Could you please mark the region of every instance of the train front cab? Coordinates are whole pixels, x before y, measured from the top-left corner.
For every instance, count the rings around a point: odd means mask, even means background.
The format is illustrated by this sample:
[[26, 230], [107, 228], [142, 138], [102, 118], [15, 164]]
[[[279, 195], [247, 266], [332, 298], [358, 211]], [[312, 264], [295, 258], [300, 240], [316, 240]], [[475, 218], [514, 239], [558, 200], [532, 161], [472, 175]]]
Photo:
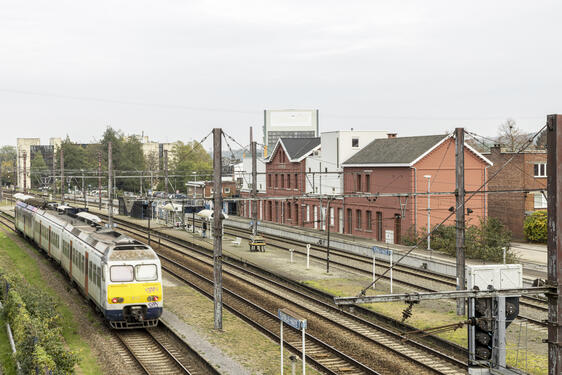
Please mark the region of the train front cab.
[[115, 262], [107, 264], [107, 293], [105, 301], [106, 306], [104, 314], [111, 327], [121, 329], [128, 328], [151, 327], [156, 326], [163, 309], [163, 294], [160, 265], [158, 259], [149, 261], [129, 262], [127, 264]]

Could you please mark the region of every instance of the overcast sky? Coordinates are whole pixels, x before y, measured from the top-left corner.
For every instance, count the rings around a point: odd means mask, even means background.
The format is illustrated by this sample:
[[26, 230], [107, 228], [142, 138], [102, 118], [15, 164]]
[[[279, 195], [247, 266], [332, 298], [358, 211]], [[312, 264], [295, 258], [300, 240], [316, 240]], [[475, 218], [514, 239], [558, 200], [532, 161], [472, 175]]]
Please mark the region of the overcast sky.
[[461, 126], [482, 135], [495, 135], [497, 126], [510, 116], [526, 131], [538, 130], [544, 123], [546, 114], [562, 112], [562, 2], [558, 1], [264, 1], [115, 1], [73, 1], [3, 0], [0, 9], [0, 144], [15, 144], [16, 137], [40, 137], [45, 144], [49, 137], [69, 135], [75, 141], [88, 142], [100, 137], [108, 124], [129, 134], [143, 132], [158, 141], [202, 139], [213, 127], [221, 127], [244, 145], [248, 143], [248, 127], [254, 125], [262, 137], [263, 109], [305, 108], [320, 109], [320, 131], [354, 128], [395, 131], [401, 136], [438, 133]]

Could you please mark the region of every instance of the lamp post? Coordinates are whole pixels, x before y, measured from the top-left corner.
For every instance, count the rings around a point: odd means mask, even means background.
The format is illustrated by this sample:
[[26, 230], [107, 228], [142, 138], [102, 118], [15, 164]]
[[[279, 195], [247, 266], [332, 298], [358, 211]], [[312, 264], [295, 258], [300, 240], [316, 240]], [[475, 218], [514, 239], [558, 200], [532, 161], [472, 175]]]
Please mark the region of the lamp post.
[[[427, 235], [428, 233], [427, 240], [427, 250], [431, 250], [431, 244], [430, 246], [431, 239], [430, 235], [431, 231], [430, 220], [430, 214], [431, 210], [430, 203], [430, 194], [431, 175], [423, 175], [425, 176], [423, 177], [427, 179], [427, 194], [428, 192], [427, 199]], [[430, 260], [432, 254], [430, 252]]]

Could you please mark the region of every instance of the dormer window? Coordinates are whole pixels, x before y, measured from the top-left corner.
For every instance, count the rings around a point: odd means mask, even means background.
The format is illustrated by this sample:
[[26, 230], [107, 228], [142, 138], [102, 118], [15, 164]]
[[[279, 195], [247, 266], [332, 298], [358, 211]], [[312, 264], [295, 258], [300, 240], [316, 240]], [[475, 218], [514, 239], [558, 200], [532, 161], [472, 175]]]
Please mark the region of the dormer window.
[[352, 147], [354, 148], [358, 148], [359, 146], [359, 138], [352, 138]]

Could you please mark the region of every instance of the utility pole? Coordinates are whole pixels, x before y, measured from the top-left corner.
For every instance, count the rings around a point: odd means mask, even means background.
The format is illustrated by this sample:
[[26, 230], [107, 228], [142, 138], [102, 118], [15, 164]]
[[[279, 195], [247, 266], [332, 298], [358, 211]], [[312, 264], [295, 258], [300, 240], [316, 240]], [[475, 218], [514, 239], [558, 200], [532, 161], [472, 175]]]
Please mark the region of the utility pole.
[[55, 198], [56, 196], [56, 179], [55, 174], [56, 166], [55, 147], [53, 144], [52, 164], [52, 172], [51, 174], [53, 179], [52, 184], [52, 198]]
[[[455, 149], [456, 155], [456, 227], [456, 260], [457, 290], [465, 290], [465, 210], [464, 205], [465, 195], [464, 172], [464, 128], [455, 128], [455, 139], [456, 145]], [[465, 298], [457, 298], [457, 315], [461, 316], [465, 315]]]
[[101, 210], [102, 208], [102, 197], [101, 186], [102, 188], [101, 179], [101, 168], [102, 156], [101, 151], [98, 151], [98, 199], [98, 209]]
[[109, 201], [108, 210], [108, 223], [110, 228], [113, 228], [113, 199], [112, 192], [113, 194], [112, 177], [112, 142], [108, 142], [108, 197]]
[[82, 189], [84, 204], [84, 208], [88, 207], [87, 206], [87, 197], [85, 187], [85, 182], [84, 171], [85, 170], [81, 169], [82, 177]]
[[61, 145], [60, 152], [60, 161], [61, 181], [61, 205], [64, 205], [64, 160], [64, 152], [62, 147]]
[[327, 220], [326, 224], [327, 228], [327, 236], [326, 255], [327, 253], [326, 273], [329, 273], [330, 267], [330, 230], [331, 216], [330, 207], [332, 199], [333, 198], [328, 198], [327, 207]]
[[252, 159], [252, 191], [251, 193], [252, 197], [251, 206], [252, 221], [253, 225], [252, 226], [252, 232], [253, 236], [257, 236], [257, 199], [256, 201], [257, 195], [257, 149], [256, 151], [257, 146], [255, 141], [253, 141], [253, 129], [254, 128], [250, 127], [250, 140]]
[[23, 189], [24, 193], [26, 193], [27, 187], [27, 152], [25, 151], [23, 151], [23, 168], [24, 180]]
[[547, 204], [548, 218], [547, 267], [548, 271], [547, 282], [549, 286], [557, 288], [557, 293], [547, 293], [549, 307], [548, 320], [548, 341], [549, 375], [557, 375], [562, 373], [562, 299], [560, 295], [562, 288], [562, 245], [560, 241], [560, 234], [562, 230], [562, 210], [560, 206], [562, 195], [562, 183], [558, 177], [562, 177], [562, 151], [557, 147], [562, 144], [562, 115], [548, 115], [547, 120]]
[[164, 163], [165, 181], [165, 188], [164, 190], [167, 195], [168, 191], [168, 150], [164, 150]]
[[222, 183], [221, 179], [222, 167], [222, 154], [221, 150], [222, 128], [213, 128], [213, 167], [214, 171], [213, 182], [213, 193], [214, 213], [213, 217], [214, 257], [214, 328], [217, 330], [222, 330]]
[[143, 192], [143, 173], [141, 170], [140, 183], [140, 195], [142, 198]]

